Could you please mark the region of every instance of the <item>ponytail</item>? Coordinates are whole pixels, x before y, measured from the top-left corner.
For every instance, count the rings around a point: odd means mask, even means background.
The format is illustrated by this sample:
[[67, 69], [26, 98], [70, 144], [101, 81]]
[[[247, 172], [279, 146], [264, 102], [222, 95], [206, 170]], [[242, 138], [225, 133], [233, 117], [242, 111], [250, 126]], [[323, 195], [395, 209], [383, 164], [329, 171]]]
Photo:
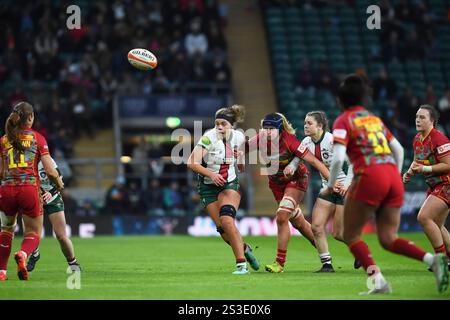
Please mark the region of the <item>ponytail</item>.
[[14, 149], [23, 152], [26, 148], [22, 145], [20, 137], [23, 133], [25, 125], [27, 121], [29, 116], [33, 114], [33, 107], [29, 103], [25, 102], [20, 102], [14, 106], [13, 110], [6, 121], [5, 130], [8, 141], [12, 145]]
[[276, 113], [281, 116], [282, 120], [282, 122], [283, 130], [290, 134], [296, 135], [295, 134], [296, 130], [294, 129], [292, 125], [282, 113]]

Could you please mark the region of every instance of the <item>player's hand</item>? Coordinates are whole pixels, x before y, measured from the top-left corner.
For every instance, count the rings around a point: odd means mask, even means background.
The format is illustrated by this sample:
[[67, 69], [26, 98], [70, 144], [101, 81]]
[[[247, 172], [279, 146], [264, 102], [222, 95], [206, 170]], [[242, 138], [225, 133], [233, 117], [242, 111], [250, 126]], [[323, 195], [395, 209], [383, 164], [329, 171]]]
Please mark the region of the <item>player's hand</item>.
[[46, 191], [45, 192], [42, 196], [42, 198], [44, 202], [44, 203], [48, 203], [48, 201], [50, 201], [52, 197], [52, 194], [50, 192]]
[[227, 182], [220, 174], [214, 173], [209, 177], [211, 179], [216, 186], [222, 186]]
[[412, 175], [422, 173], [423, 169], [423, 165], [420, 164], [415, 161], [411, 164], [411, 166], [410, 170], [412, 171]]
[[284, 170], [283, 171], [285, 177], [288, 178], [292, 178], [292, 177], [294, 174], [296, 170], [293, 166], [288, 166], [290, 165], [286, 166]]
[[333, 192], [335, 193], [339, 193], [340, 189], [344, 186], [343, 185], [340, 181], [336, 181], [336, 182], [333, 188]]
[[409, 183], [413, 175], [411, 171], [409, 169], [402, 177], [403, 183], [405, 184]]
[[333, 188], [329, 187], [325, 188], [320, 191], [320, 195], [323, 197], [325, 197], [331, 195], [333, 191]]
[[345, 187], [343, 184], [339, 189], [337, 193], [341, 196], [344, 197], [345, 197], [346, 193], [347, 193], [348, 187]]

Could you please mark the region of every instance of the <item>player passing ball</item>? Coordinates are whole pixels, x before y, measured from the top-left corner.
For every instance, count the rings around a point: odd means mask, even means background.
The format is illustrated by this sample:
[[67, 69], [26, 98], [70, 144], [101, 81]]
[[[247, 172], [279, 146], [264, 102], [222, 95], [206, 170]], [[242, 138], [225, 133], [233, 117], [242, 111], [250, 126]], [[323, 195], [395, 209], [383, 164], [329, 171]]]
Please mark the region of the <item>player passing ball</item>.
[[240, 202], [239, 181], [236, 172], [237, 159], [235, 155], [235, 150], [246, 141], [243, 133], [233, 128], [236, 123], [244, 121], [245, 107], [238, 105], [234, 105], [227, 108], [220, 108], [215, 115], [215, 127], [205, 133], [195, 147], [188, 160], [188, 167], [199, 175], [198, 190], [201, 198], [201, 202], [214, 222], [220, 235], [225, 242], [231, 246], [236, 260], [236, 270], [232, 273], [238, 275], [248, 274], [247, 261], [254, 270], [259, 270], [259, 263], [254, 255], [251, 247], [243, 242], [242, 238], [235, 224], [235, 218]]
[[408, 170], [403, 176], [403, 182], [408, 183], [413, 176], [419, 174], [423, 175], [428, 186], [427, 197], [418, 214], [418, 220], [434, 249], [435, 253], [439, 253], [446, 254], [450, 259], [450, 236], [448, 231], [444, 225], [449, 213], [450, 203], [450, 140], [435, 128], [439, 118], [437, 110], [432, 105], [421, 105], [416, 114], [415, 126], [418, 132], [413, 141], [414, 159]]
[[400, 209], [403, 203], [404, 190], [400, 173], [403, 162], [403, 148], [380, 119], [363, 107], [368, 91], [364, 80], [355, 74], [346, 77], [338, 88], [338, 102], [343, 112], [335, 121], [333, 127], [334, 144], [333, 149], [333, 158], [330, 168], [330, 176], [328, 180], [328, 188], [322, 192], [322, 196], [327, 196], [332, 193], [334, 185], [344, 162], [347, 153], [354, 168], [354, 178], [348, 190], [344, 207], [344, 240], [354, 256], [362, 265], [374, 284], [367, 294], [388, 293], [392, 291], [390, 284], [386, 281], [380, 269], [375, 262], [367, 245], [361, 238], [362, 229], [370, 217], [375, 214], [378, 238], [384, 249], [424, 262], [432, 269], [435, 275], [439, 292], [443, 292], [447, 289], [448, 283], [447, 261], [445, 255], [441, 254], [434, 255], [426, 252], [407, 239], [399, 238], [397, 234], [400, 222]]

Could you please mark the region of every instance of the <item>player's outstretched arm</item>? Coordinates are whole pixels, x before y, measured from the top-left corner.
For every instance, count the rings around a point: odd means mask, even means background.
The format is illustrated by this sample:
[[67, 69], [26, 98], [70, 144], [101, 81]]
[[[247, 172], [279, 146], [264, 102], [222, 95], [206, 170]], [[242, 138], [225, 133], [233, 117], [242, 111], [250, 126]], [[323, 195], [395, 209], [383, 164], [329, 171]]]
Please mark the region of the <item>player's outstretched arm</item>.
[[330, 175], [330, 172], [326, 166], [319, 160], [313, 155], [309, 152], [304, 156], [304, 158], [303, 159], [316, 168], [321, 174], [324, 178], [328, 180]]

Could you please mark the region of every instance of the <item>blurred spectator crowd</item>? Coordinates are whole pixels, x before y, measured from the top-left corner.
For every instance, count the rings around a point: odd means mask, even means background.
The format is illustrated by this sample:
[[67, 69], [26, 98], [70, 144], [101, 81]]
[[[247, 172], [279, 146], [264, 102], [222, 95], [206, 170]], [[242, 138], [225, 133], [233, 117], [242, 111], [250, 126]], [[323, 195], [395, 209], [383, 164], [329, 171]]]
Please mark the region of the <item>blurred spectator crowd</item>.
[[[68, 30], [66, 26], [67, 15], [66, 8], [71, 5], [71, 1], [38, 0], [31, 2], [4, 1], [0, 6], [0, 117], [2, 125], [10, 111], [11, 106], [22, 100], [31, 101], [37, 112], [35, 127], [47, 138], [52, 149], [59, 149], [65, 157], [71, 158], [73, 149], [72, 141], [81, 136], [93, 136], [98, 128], [111, 127], [112, 103], [115, 93], [140, 94], [157, 94], [228, 92], [230, 76], [226, 53], [227, 46], [223, 33], [226, 22], [226, 8], [218, 5], [216, 0], [154, 0], [78, 1], [81, 11], [81, 29]], [[136, 47], [147, 48], [158, 57], [159, 66], [152, 72], [142, 72], [132, 68], [127, 61], [127, 52]]]

